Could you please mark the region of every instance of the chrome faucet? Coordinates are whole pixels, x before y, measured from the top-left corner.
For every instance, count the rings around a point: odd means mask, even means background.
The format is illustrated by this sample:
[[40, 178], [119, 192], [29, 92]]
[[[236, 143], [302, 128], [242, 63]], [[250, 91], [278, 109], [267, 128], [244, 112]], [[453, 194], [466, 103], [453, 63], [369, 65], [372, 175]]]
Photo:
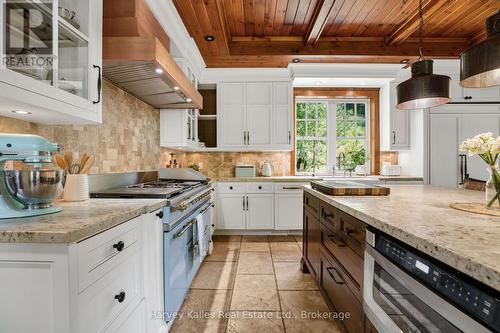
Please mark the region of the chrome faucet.
[[342, 170], [344, 174], [344, 176], [346, 175], [345, 164], [345, 154], [346, 153], [342, 152], [338, 154], [337, 159], [338, 163], [338, 167], [339, 171]]

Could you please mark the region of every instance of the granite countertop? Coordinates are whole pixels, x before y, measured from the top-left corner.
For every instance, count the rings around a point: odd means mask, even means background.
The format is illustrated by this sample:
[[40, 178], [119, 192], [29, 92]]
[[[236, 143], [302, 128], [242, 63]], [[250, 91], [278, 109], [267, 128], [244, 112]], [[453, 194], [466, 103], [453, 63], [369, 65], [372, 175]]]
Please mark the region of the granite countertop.
[[309, 182], [315, 180], [320, 180], [327, 179], [358, 181], [369, 180], [378, 181], [376, 180], [385, 181], [423, 181], [423, 177], [403, 176], [380, 176], [378, 175], [362, 176], [344, 177], [336, 175], [337, 176], [326, 175], [328, 176], [279, 176], [265, 177], [261, 176], [253, 177], [223, 177], [215, 178], [210, 181], [215, 182]]
[[277, 176], [267, 177], [259, 176], [257, 177], [220, 177], [211, 180], [214, 182], [309, 182], [313, 180], [321, 180], [323, 177], [303, 176]]
[[84, 202], [55, 202], [64, 209], [58, 213], [33, 217], [13, 219], [0, 219], [0, 242], [21, 243], [63, 243], [67, 244], [80, 241], [127, 221], [140, 215], [154, 211], [166, 205], [166, 199], [91, 199]]
[[472, 277], [495, 289], [500, 291], [500, 218], [464, 212], [450, 208], [449, 204], [453, 202], [484, 202], [484, 192], [420, 185], [391, 185], [391, 195], [384, 197], [353, 197], [329, 196], [312, 189], [308, 186], [304, 186], [305, 191], [382, 231]]

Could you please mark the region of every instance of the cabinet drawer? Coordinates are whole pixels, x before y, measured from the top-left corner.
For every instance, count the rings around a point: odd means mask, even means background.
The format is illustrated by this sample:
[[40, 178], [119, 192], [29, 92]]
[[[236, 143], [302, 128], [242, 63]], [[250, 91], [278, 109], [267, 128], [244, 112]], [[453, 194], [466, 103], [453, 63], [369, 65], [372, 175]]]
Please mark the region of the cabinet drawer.
[[304, 194], [304, 204], [305, 208], [314, 213], [317, 218], [318, 218], [319, 210], [319, 206], [320, 202], [319, 199], [318, 199], [312, 195], [306, 192]]
[[274, 184], [272, 183], [250, 183], [246, 184], [246, 193], [252, 194], [261, 193], [274, 193]]
[[234, 193], [245, 193], [246, 188], [244, 183], [218, 183], [217, 185], [217, 189], [219, 193], [225, 194]]
[[301, 186], [306, 185], [306, 183], [279, 183], [274, 185], [275, 186], [274, 191], [275, 189], [275, 193], [302, 193], [303, 191]]
[[349, 275], [354, 283], [352, 291], [360, 301], [362, 301], [361, 288], [363, 281], [363, 259], [349, 247], [340, 235], [338, 230], [334, 230], [329, 224], [322, 222], [320, 227], [321, 229], [321, 244], [324, 249], [324, 251], [334, 256]]
[[323, 202], [320, 202], [320, 221], [326, 224], [330, 224], [334, 229], [335, 230], [340, 230], [340, 210], [330, 205]]
[[140, 253], [136, 253], [127, 260], [109, 272], [77, 297], [78, 306], [77, 311], [78, 325], [81, 333], [94, 332], [102, 332], [118, 319], [122, 313], [132, 307], [136, 307], [143, 297], [142, 276]]
[[142, 217], [137, 217], [116, 227], [81, 242], [77, 244], [77, 250], [78, 290], [80, 292], [139, 250], [140, 246], [141, 225]]
[[355, 252], [360, 256], [363, 257], [364, 253], [366, 228], [365, 224], [361, 221], [341, 211], [340, 217], [341, 225], [341, 231], [343, 238], [348, 246]]
[[350, 313], [351, 317], [342, 321], [341, 322], [350, 333], [359, 333], [363, 332], [364, 323], [363, 320], [363, 311], [362, 304], [351, 291], [350, 286], [352, 282], [342, 269], [335, 259], [322, 252], [320, 254], [321, 276], [320, 281], [323, 288], [328, 296], [336, 311], [341, 312]]

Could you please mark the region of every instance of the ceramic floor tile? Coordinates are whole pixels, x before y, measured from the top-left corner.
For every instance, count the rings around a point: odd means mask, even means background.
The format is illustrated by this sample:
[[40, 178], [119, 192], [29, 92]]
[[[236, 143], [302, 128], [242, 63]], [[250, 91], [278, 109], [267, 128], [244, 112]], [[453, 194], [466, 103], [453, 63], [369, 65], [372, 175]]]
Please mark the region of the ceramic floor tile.
[[286, 333], [341, 333], [341, 331], [338, 327], [334, 320], [320, 319], [290, 319], [284, 318]]
[[241, 242], [242, 235], [217, 235], [215, 236], [214, 237], [214, 242]]
[[191, 288], [196, 289], [232, 289], [236, 270], [237, 264], [236, 262], [204, 262], [201, 266], [199, 270], [192, 283]]
[[237, 261], [240, 247], [240, 243], [232, 242], [215, 242], [213, 250], [211, 255], [207, 256], [205, 260], [209, 262], [214, 261]]
[[279, 311], [280, 309], [275, 279], [274, 275], [237, 275], [234, 286], [230, 309], [235, 310], [264, 311]]
[[274, 262], [274, 266], [278, 288], [278, 290], [319, 290], [314, 279], [311, 274], [302, 273], [300, 266], [300, 262]]
[[173, 324], [171, 329], [168, 331], [171, 333], [222, 333], [226, 332], [227, 319], [197, 319], [191, 318], [187, 319], [183, 318], [181, 319], [176, 319]]
[[289, 312], [293, 314], [295, 318], [302, 318], [302, 311], [313, 313], [311, 312], [317, 312], [317, 311], [326, 313], [330, 311], [329, 310], [326, 304], [319, 291], [280, 291], [280, 299], [283, 312]]
[[240, 251], [243, 252], [250, 252], [254, 251], [259, 252], [265, 251], [264, 252], [270, 252], [269, 243], [265, 242], [266, 243], [254, 242], [243, 242], [242, 244], [241, 242], [241, 247]]
[[274, 274], [272, 263], [271, 256], [269, 252], [241, 252], [239, 256], [237, 274]]
[[253, 333], [257, 332], [274, 333], [280, 333], [284, 332], [283, 322], [278, 313], [274, 312], [250, 312], [247, 311], [243, 312], [231, 312], [230, 318], [227, 327], [227, 333]]
[[268, 236], [264, 235], [263, 236], [259, 235], [246, 235], [242, 236], [242, 242], [258, 242], [263, 243], [261, 242], [267, 243], [268, 241]]
[[296, 242], [296, 239], [294, 235], [270, 235], [269, 237], [268, 235], [269, 242]]
[[272, 261], [299, 261], [302, 257], [302, 252], [298, 244], [294, 241], [295, 242], [271, 242], [270, 245], [272, 256]]

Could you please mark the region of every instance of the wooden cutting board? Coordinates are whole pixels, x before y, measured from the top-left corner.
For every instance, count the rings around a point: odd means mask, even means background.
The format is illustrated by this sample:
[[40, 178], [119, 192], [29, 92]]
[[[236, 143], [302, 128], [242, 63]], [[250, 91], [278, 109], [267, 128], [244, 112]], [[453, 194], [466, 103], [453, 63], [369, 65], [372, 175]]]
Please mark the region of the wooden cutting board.
[[390, 194], [390, 188], [380, 186], [371, 184], [351, 181], [312, 181], [311, 186], [312, 188], [321, 192], [328, 195], [339, 196], [385, 196]]

